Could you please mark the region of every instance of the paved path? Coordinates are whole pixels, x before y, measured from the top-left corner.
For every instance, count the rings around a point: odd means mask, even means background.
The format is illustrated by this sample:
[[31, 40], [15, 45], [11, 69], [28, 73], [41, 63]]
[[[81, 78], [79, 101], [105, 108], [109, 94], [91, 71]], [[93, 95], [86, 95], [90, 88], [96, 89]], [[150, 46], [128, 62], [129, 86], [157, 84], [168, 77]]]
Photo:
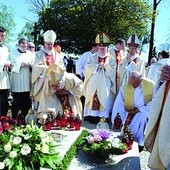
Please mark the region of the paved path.
[[[141, 170], [149, 170], [151, 169], [147, 166], [149, 157], [149, 152], [144, 149], [145, 150], [140, 153], [140, 158]], [[83, 127], [86, 127], [88, 129], [95, 129], [96, 127], [96, 125], [94, 124], [89, 123], [85, 121], [83, 123]]]

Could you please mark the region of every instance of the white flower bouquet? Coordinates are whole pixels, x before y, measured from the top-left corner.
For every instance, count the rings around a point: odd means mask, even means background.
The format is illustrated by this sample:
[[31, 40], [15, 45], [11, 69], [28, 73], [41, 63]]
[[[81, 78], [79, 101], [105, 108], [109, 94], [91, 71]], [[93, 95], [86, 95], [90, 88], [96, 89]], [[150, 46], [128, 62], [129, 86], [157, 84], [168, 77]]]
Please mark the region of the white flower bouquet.
[[59, 155], [57, 151], [57, 144], [53, 138], [50, 134], [46, 133], [40, 128], [32, 123], [31, 125], [27, 125], [25, 128], [19, 127], [17, 127], [13, 130], [4, 132], [4, 133], [0, 135], [0, 169], [17, 170], [32, 170], [36, 169], [36, 170], [40, 167], [42, 167], [47, 166], [53, 169], [57, 169], [57, 167], [61, 164], [61, 160]]

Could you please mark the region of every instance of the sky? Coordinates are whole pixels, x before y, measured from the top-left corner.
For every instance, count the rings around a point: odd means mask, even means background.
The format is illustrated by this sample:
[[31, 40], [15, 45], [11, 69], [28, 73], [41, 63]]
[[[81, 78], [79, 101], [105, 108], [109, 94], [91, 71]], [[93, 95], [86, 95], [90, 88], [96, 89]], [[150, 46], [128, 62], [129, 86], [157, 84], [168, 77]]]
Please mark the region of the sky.
[[[154, 42], [157, 47], [161, 44], [166, 42], [166, 41], [168, 38], [168, 33], [169, 35], [169, 40], [170, 38], [170, 14], [169, 16], [170, 10], [169, 12], [170, 6], [170, 0], [161, 0], [161, 1], [157, 8], [159, 13], [156, 19], [155, 30], [155, 40]], [[33, 13], [29, 12], [30, 6], [29, 8], [30, 3], [29, 5], [26, 0], [0, 0], [0, 3], [7, 4], [5, 5], [10, 5], [13, 9], [15, 13], [14, 19], [16, 24], [16, 33], [19, 33], [22, 29], [24, 27], [26, 20], [23, 18], [25, 17], [34, 22], [38, 21], [37, 20], [37, 19]], [[154, 2], [152, 1], [154, 0], [149, 0], [150, 3]], [[170, 44], [170, 39], [169, 42]]]
[[170, 0], [162, 0], [157, 7], [158, 13], [158, 15], [156, 19], [155, 28], [155, 32], [154, 37], [156, 46], [158, 46], [163, 43], [167, 42], [168, 37], [169, 39], [168, 43], [169, 42], [170, 44], [170, 10], [169, 12], [170, 8]]
[[4, 4], [8, 6], [11, 6], [12, 7], [15, 14], [14, 16], [14, 20], [16, 24], [15, 31], [16, 33], [20, 33], [20, 32], [25, 25], [25, 24], [27, 21], [27, 20], [23, 18], [27, 18], [29, 20], [34, 22], [38, 20], [37, 19], [36, 15], [30, 12], [29, 13], [30, 6], [29, 6], [30, 4], [25, 0], [0, 0], [0, 3]]

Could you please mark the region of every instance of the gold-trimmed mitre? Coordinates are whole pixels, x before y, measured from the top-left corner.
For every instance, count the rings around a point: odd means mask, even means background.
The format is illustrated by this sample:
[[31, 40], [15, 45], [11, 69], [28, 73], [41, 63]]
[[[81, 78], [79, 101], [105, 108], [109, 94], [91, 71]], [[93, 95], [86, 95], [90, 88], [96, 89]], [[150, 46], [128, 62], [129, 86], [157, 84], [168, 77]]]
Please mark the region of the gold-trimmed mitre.
[[56, 34], [53, 30], [49, 30], [45, 32], [44, 35], [44, 41], [46, 42], [50, 42], [54, 43], [56, 39]]
[[110, 39], [108, 35], [106, 33], [102, 32], [103, 33], [100, 33], [96, 36], [95, 41], [95, 43], [100, 45], [105, 44], [109, 44], [110, 43]]
[[59, 65], [55, 64], [53, 64], [49, 66], [46, 71], [46, 74], [48, 78], [52, 85], [53, 84], [58, 84], [62, 78], [64, 74], [65, 70], [64, 68]]

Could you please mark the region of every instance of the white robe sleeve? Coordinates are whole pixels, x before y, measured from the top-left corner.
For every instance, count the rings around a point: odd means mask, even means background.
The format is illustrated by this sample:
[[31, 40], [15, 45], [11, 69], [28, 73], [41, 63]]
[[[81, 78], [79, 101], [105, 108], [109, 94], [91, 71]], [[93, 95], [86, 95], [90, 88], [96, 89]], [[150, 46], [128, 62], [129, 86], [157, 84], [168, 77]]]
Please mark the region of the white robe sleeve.
[[124, 105], [124, 100], [123, 89], [123, 85], [120, 89], [119, 93], [118, 94], [114, 103], [114, 105], [112, 111], [112, 119], [111, 117], [112, 124], [114, 124], [114, 120], [118, 112], [119, 113], [120, 113], [121, 118], [123, 122], [124, 122], [124, 121], [126, 117], [126, 111]]
[[85, 54], [83, 54], [76, 63], [76, 74], [79, 74], [82, 78], [84, 75], [85, 66], [86, 62], [86, 58]]
[[151, 100], [145, 105], [140, 106], [142, 107], [138, 107], [138, 109], [143, 115], [144, 113], [146, 117], [149, 118], [150, 110], [151, 110], [152, 100], [155, 94], [155, 87], [154, 90]]

